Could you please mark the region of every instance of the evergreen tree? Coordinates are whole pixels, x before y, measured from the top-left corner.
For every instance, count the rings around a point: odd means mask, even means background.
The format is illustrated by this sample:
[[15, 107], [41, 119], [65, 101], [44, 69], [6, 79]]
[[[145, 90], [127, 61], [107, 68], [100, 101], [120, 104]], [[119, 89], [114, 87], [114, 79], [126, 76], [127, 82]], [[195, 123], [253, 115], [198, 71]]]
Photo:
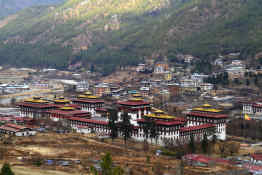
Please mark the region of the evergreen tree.
[[195, 153], [196, 150], [194, 137], [192, 134], [190, 137], [190, 141], [189, 146], [191, 153]]
[[122, 134], [124, 138], [125, 144], [126, 144], [128, 139], [131, 137], [132, 131], [132, 126], [130, 122], [130, 117], [127, 112], [124, 112], [123, 115], [123, 120], [120, 127], [121, 129]]
[[150, 129], [150, 137], [151, 139], [155, 139], [155, 143], [157, 144], [157, 140], [159, 135], [157, 126], [155, 122], [156, 121], [151, 120]]
[[258, 79], [256, 75], [254, 78], [254, 83], [257, 87], [258, 85]]
[[[107, 153], [104, 157], [103, 156], [100, 164], [102, 170], [101, 175], [123, 175], [124, 173], [123, 169], [119, 167], [113, 167], [113, 163], [112, 158], [110, 154], [111, 153]], [[99, 174], [97, 170], [92, 166], [90, 167], [92, 175], [97, 175]]]
[[223, 84], [225, 85], [229, 85], [229, 77], [227, 72], [224, 72], [223, 77]]
[[246, 79], [246, 86], [249, 86], [250, 84], [250, 83], [249, 79]]
[[235, 77], [234, 82], [237, 86], [238, 85], [240, 84], [239, 80], [240, 79], [236, 78]]
[[212, 143], [215, 144], [217, 140], [217, 137], [215, 133], [214, 132], [212, 139]]
[[202, 144], [202, 148], [204, 153], [207, 153], [208, 147], [208, 141], [206, 133], [205, 133], [203, 137]]
[[111, 109], [109, 112], [109, 125], [111, 133], [110, 134], [112, 141], [118, 136], [118, 129], [116, 124], [117, 116], [117, 110], [115, 109]]
[[9, 164], [7, 163], [5, 163], [2, 168], [1, 171], [0, 175], [15, 175], [12, 171]]

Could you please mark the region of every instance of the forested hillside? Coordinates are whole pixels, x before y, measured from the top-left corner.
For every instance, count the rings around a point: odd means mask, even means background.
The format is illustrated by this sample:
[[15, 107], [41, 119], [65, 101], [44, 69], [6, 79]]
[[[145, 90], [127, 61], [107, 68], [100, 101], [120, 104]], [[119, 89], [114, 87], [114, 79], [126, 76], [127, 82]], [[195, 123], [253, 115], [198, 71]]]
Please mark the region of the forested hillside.
[[0, 0], [0, 18], [2, 18], [11, 14], [13, 14], [25, 8], [40, 5], [46, 5], [55, 4], [63, 2], [63, 0]]
[[178, 0], [67, 0], [65, 3], [58, 6], [41, 6], [24, 10], [18, 14], [5, 19], [0, 22], [0, 59], [8, 61], [1, 64], [10, 64], [20, 66], [32, 66], [66, 68], [70, 65], [77, 63], [88, 66], [95, 64], [99, 71], [109, 72], [113, 71], [116, 66], [123, 65], [133, 65], [147, 58], [157, 58], [166, 56], [170, 59], [175, 60], [177, 53], [192, 54], [204, 59], [211, 59], [216, 57], [220, 53], [240, 51], [242, 58], [252, 58], [256, 53], [260, 52], [262, 40], [260, 33], [261, 33], [262, 3], [258, 0]]

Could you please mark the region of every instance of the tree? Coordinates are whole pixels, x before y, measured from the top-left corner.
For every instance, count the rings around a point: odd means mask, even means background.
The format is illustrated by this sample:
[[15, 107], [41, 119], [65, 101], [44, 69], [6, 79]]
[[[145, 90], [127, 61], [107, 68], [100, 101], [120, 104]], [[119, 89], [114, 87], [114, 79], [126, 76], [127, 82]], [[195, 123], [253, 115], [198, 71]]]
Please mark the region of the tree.
[[158, 137], [159, 135], [157, 126], [155, 122], [156, 121], [151, 120], [150, 129], [150, 137], [151, 139], [155, 139], [155, 143], [157, 144]]
[[7, 163], [5, 163], [2, 168], [1, 171], [0, 175], [15, 175], [12, 171], [9, 164]]
[[125, 144], [126, 146], [127, 140], [131, 137], [132, 131], [132, 126], [130, 122], [130, 117], [126, 111], [123, 114], [123, 120], [120, 125], [122, 135], [124, 138]]
[[117, 110], [115, 109], [111, 109], [109, 112], [109, 127], [111, 132], [110, 134], [112, 141], [118, 136], [118, 129], [115, 122], [116, 122], [117, 118]]
[[228, 85], [229, 83], [229, 78], [228, 80], [229, 75], [228, 77], [228, 72], [224, 72], [223, 77], [223, 83], [224, 85]]
[[256, 75], [254, 78], [254, 83], [257, 87], [258, 85], [258, 77]]
[[190, 137], [190, 141], [189, 146], [191, 153], [195, 153], [196, 150], [194, 137], [192, 134]]
[[249, 79], [246, 79], [246, 86], [249, 86], [250, 84], [250, 83]]
[[[123, 175], [124, 173], [123, 169], [122, 168], [117, 166], [118, 167], [113, 167], [113, 163], [112, 158], [110, 154], [111, 153], [107, 153], [104, 157], [103, 156], [100, 164], [102, 170], [101, 171], [101, 175]], [[90, 167], [91, 173], [93, 175], [99, 175], [98, 170], [97, 170], [92, 166]]]
[[212, 142], [214, 145], [217, 141], [217, 135], [215, 134], [213, 134], [212, 141]]
[[205, 153], [207, 153], [208, 147], [208, 141], [206, 133], [205, 133], [203, 137], [202, 144], [201, 143], [203, 151]]

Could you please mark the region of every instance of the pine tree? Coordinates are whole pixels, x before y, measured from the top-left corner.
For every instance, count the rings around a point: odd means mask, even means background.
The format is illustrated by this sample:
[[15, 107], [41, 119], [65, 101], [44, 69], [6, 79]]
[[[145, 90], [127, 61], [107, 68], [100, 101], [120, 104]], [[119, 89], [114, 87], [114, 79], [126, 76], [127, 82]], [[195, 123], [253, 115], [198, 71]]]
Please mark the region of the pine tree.
[[109, 125], [111, 133], [110, 134], [112, 141], [118, 136], [118, 129], [115, 122], [116, 122], [117, 118], [117, 111], [115, 109], [111, 109], [109, 112], [110, 116], [109, 114]]
[[202, 144], [202, 148], [204, 153], [207, 153], [208, 145], [208, 141], [206, 133], [205, 133], [203, 137]]
[[250, 84], [250, 83], [249, 79], [246, 79], [246, 86], [249, 86]]
[[12, 171], [9, 164], [7, 163], [5, 163], [2, 168], [1, 171], [0, 175], [15, 175]]
[[190, 141], [189, 145], [191, 153], [195, 153], [196, 150], [194, 137], [192, 134], [190, 137]]
[[132, 126], [130, 122], [130, 117], [127, 112], [124, 112], [123, 117], [123, 122], [121, 124], [121, 128], [120, 126], [122, 134], [124, 138], [125, 144], [126, 145], [128, 139], [131, 137], [132, 133]]
[[[111, 153], [107, 153], [104, 157], [103, 156], [100, 164], [102, 170], [101, 175], [123, 175], [124, 173], [123, 169], [119, 167], [113, 167], [113, 163], [112, 158], [110, 154]], [[97, 175], [99, 174], [97, 170], [92, 166], [90, 169], [91, 169], [91, 171], [92, 175]]]

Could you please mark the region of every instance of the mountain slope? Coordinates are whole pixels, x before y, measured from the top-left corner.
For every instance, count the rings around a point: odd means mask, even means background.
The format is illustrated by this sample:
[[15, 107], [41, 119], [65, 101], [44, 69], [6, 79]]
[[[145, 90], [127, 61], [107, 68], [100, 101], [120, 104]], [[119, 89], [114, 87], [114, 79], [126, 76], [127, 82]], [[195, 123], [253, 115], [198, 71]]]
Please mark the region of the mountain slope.
[[8, 18], [0, 22], [0, 60], [8, 59], [8, 61], [1, 64], [8, 64], [34, 66], [54, 66], [60, 68], [66, 68], [69, 64], [82, 63], [98, 65], [103, 71], [108, 72], [113, 70], [115, 66], [124, 65], [136, 64], [145, 58], [154, 58], [166, 56], [171, 59], [175, 59], [177, 53], [193, 54], [202, 58], [211, 58], [220, 53], [240, 51], [242, 57], [252, 57], [261, 50], [262, 37], [260, 36], [262, 24], [261, 20], [262, 14], [261, 10], [262, 5], [259, 0], [179, 0], [68, 0], [63, 5], [49, 7], [45, 6], [27, 9], [14, 16]]
[[62, 2], [62, 0], [0, 0], [0, 18], [7, 16], [11, 14], [13, 14], [25, 8], [38, 5], [43, 5], [54, 4]]

